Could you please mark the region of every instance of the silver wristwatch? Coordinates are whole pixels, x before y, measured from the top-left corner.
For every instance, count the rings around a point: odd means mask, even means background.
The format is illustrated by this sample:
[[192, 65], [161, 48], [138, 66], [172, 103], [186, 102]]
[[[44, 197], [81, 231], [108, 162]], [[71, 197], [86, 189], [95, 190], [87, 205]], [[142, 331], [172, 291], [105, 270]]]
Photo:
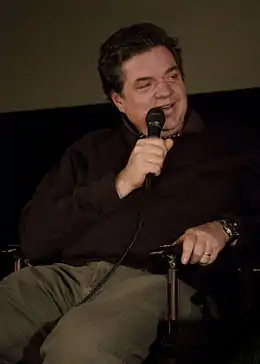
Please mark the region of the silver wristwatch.
[[227, 219], [220, 219], [222, 220], [218, 220], [222, 226], [222, 227], [224, 231], [227, 235], [228, 236], [228, 240], [227, 243], [230, 244], [234, 242], [235, 240], [239, 239], [240, 235], [240, 230], [239, 225], [235, 220]]

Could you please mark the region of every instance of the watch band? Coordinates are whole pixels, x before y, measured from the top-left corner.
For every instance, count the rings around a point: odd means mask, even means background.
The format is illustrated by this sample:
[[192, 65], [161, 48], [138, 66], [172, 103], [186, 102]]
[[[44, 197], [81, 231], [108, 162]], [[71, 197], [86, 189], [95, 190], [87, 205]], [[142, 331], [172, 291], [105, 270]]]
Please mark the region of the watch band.
[[227, 244], [230, 244], [236, 240], [239, 239], [240, 235], [240, 230], [239, 225], [235, 220], [227, 219], [220, 219], [222, 220], [218, 220], [222, 226], [223, 229], [226, 234], [227, 234], [228, 238]]

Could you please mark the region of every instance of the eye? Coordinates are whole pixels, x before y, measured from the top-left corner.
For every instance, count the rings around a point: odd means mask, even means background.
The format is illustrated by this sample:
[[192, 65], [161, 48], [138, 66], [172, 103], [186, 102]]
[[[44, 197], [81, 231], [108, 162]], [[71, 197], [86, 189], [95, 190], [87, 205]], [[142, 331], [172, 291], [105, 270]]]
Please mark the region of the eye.
[[150, 87], [151, 86], [151, 82], [149, 81], [147, 82], [138, 84], [137, 87], [137, 89], [142, 90]]
[[178, 79], [179, 75], [178, 71], [174, 71], [176, 72], [169, 74], [169, 77], [168, 77], [170, 81], [176, 81], [174, 80]]

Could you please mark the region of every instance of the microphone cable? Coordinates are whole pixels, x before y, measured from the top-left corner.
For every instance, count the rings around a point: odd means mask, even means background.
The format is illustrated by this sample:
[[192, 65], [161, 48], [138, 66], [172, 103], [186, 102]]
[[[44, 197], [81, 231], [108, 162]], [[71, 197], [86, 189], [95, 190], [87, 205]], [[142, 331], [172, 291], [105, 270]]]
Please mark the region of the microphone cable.
[[[151, 186], [151, 182], [152, 174], [150, 173], [146, 176], [145, 183], [145, 187], [143, 187], [142, 195], [141, 200], [141, 205], [139, 209], [137, 226], [133, 237], [130, 243], [125, 250], [122, 255], [119, 259], [103, 278], [93, 289], [78, 305], [80, 305], [90, 300], [99, 290], [107, 281], [123, 261], [126, 256], [130, 250], [136, 242], [144, 222], [144, 215], [146, 211], [146, 196], [149, 191]], [[151, 137], [160, 137], [161, 131], [165, 122], [165, 115], [161, 107], [154, 107], [147, 112], [146, 118], [146, 122], [148, 134], [148, 138]]]
[[125, 250], [122, 255], [119, 259], [114, 265], [95, 287], [91, 290], [91, 292], [76, 305], [76, 307], [81, 305], [87, 302], [88, 301], [99, 291], [112, 275], [121, 264], [130, 250], [136, 242], [144, 222], [144, 215], [146, 211], [147, 205], [146, 196], [149, 191], [149, 189], [145, 188], [144, 187], [141, 196], [141, 202], [137, 217], [137, 223], [134, 235], [130, 243]]

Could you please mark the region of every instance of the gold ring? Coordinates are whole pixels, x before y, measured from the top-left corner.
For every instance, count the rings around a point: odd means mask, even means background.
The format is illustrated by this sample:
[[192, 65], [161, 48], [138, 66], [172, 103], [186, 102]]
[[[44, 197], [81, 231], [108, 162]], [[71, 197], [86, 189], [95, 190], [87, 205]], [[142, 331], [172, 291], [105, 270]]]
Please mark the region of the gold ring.
[[205, 251], [203, 255], [207, 256], [211, 256], [211, 253], [206, 252]]

